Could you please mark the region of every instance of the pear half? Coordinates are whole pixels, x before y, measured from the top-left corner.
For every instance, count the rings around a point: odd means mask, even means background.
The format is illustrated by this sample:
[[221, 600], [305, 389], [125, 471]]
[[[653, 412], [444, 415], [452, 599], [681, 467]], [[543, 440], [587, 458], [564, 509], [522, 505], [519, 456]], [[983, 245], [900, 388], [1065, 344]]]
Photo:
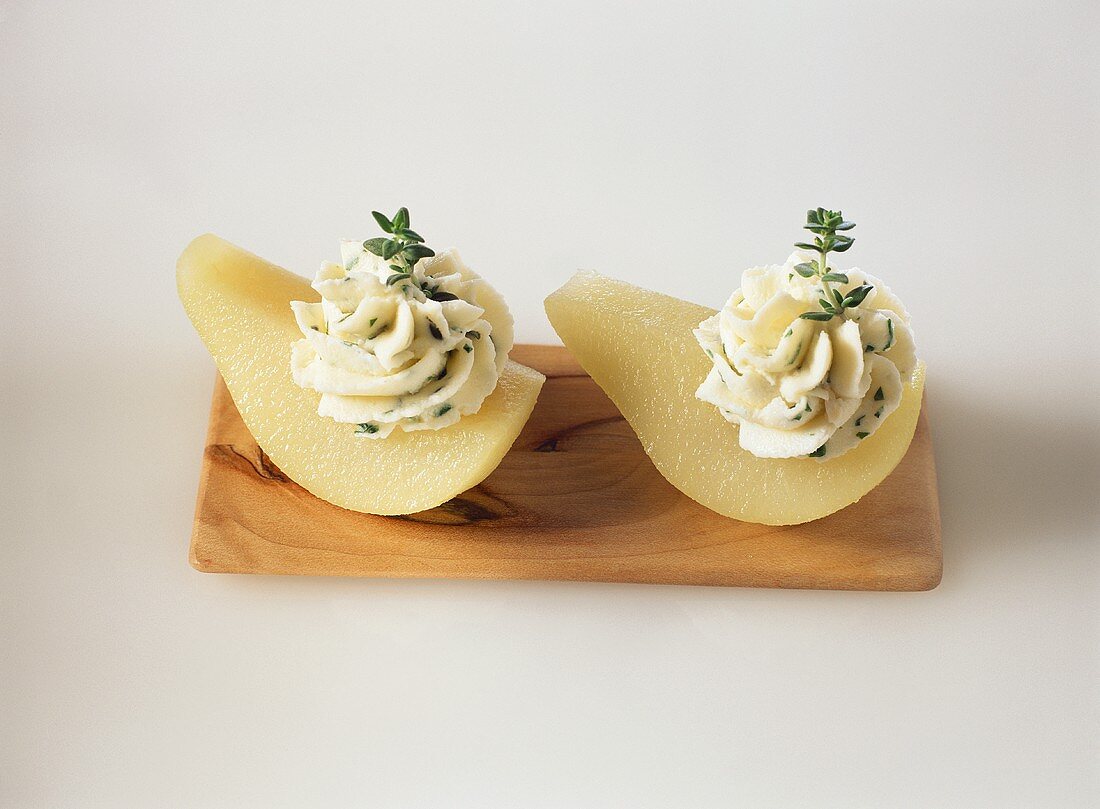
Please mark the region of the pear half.
[[722, 418], [716, 408], [695, 398], [695, 392], [711, 365], [691, 333], [714, 310], [608, 278], [593, 272], [580, 272], [545, 300], [548, 318], [567, 347], [622, 412], [660, 473], [680, 491], [713, 511], [738, 520], [769, 525], [797, 524], [824, 517], [858, 500], [883, 480], [903, 458], [914, 434], [923, 391], [924, 367], [920, 364], [905, 387], [901, 405], [870, 438], [841, 457], [822, 463], [807, 458], [761, 459], [740, 448], [735, 427]]
[[243, 420], [261, 448], [287, 476], [319, 498], [347, 509], [381, 515], [409, 514], [433, 508], [481, 482], [499, 464], [527, 421], [545, 378], [539, 373], [509, 360], [495, 389], [476, 414], [464, 416], [456, 425], [437, 431], [397, 432], [382, 441], [355, 437], [353, 426], [317, 416], [319, 394], [299, 388], [290, 377], [290, 345], [301, 336], [290, 307], [290, 300], [317, 301], [319, 297], [307, 280], [275, 266], [209, 233], [194, 240], [184, 251], [177, 264], [178, 291], [187, 314], [215, 360]]

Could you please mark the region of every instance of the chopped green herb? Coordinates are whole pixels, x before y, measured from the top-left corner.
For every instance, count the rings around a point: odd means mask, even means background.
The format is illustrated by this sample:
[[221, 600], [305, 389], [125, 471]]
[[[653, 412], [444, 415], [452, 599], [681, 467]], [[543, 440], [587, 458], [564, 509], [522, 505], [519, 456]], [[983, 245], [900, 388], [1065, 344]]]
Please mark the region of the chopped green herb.
[[463, 347], [465, 351], [465, 352], [469, 353], [473, 351], [473, 347], [471, 343], [465, 343]]
[[373, 434], [378, 432], [380, 428], [376, 424], [369, 422], [365, 423], [362, 423], [358, 425], [355, 431], [356, 434]]
[[812, 453], [809, 453], [807, 457], [823, 457], [826, 453], [826, 446], [828, 446], [824, 444]]
[[804, 408], [805, 412], [809, 412], [811, 411], [811, 407], [809, 402], [807, 401]]
[[433, 290], [429, 296], [433, 301], [442, 302], [459, 300], [458, 296], [449, 292], [441, 292]]
[[888, 340], [883, 349], [885, 351], [889, 349], [893, 345], [895, 337], [892, 319], [888, 318], [887, 320]]
[[793, 333], [793, 328], [788, 328], [784, 334], [783, 337], [788, 337], [792, 335]]
[[854, 425], [855, 427], [859, 427], [865, 416], [861, 416], [855, 420]]
[[794, 416], [792, 420], [796, 421], [800, 421], [802, 418], [804, 414], [802, 413], [797, 414], [799, 415]]
[[707, 356], [713, 359], [714, 357], [713, 351], [710, 349], [705, 349], [705, 352]]
[[788, 358], [785, 365], [790, 365], [794, 364], [798, 357], [803, 347], [804, 341], [799, 341], [796, 347], [789, 358]]
[[310, 328], [311, 329], [315, 331], [320, 331], [319, 327], [315, 325], [311, 325]]
[[876, 418], [881, 418], [882, 413], [884, 412], [884, 408], [880, 407], [875, 411], [874, 416]]
[[879, 387], [876, 391], [873, 397], [875, 401], [884, 401], [884, 395], [882, 387]]
[[441, 332], [434, 322], [429, 321], [429, 330], [434, 339], [440, 340], [444, 338]]
[[874, 350], [874, 346], [869, 344], [865, 346], [865, 351], [866, 353], [873, 352]]
[[445, 365], [442, 369], [435, 377], [436, 380], [441, 380], [447, 376], [448, 370]]
[[443, 404], [437, 409], [435, 414], [437, 417], [442, 416], [448, 412], [453, 408], [452, 404], [448, 402]]
[[857, 438], [861, 440], [864, 439], [869, 436], [870, 433], [861, 431], [856, 433]]
[[378, 318], [376, 317], [370, 319], [368, 325], [369, 327], [374, 325]]

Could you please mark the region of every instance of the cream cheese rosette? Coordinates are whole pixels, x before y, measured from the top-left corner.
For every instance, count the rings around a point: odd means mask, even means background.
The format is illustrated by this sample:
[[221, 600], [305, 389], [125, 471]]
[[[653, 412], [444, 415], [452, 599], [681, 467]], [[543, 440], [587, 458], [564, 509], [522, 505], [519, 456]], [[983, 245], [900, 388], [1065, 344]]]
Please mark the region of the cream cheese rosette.
[[303, 337], [292, 345], [291, 372], [297, 385], [321, 393], [317, 415], [357, 426], [356, 435], [382, 440], [395, 431], [439, 430], [455, 423], [463, 416], [476, 413], [497, 384], [513, 342], [513, 321], [502, 296], [464, 264], [454, 249], [417, 261], [410, 277], [393, 282], [394, 271], [388, 261], [366, 250], [360, 241], [341, 242], [342, 264], [323, 262], [311, 286], [322, 296], [319, 304], [295, 301], [290, 304]]
[[830, 285], [843, 296], [865, 284], [873, 287], [862, 300], [826, 322], [801, 317], [804, 313], [821, 312], [822, 285], [819, 278], [800, 276], [795, 267], [816, 260], [812, 253], [796, 252], [784, 264], [752, 268], [743, 273], [740, 285], [719, 313], [701, 323], [694, 333], [713, 365], [695, 396], [716, 407], [727, 420], [738, 426], [739, 446], [761, 458], [813, 457], [822, 462], [844, 454], [876, 431], [900, 403], [904, 385], [917, 364], [909, 313], [881, 281], [855, 268], [842, 273], [848, 280]]

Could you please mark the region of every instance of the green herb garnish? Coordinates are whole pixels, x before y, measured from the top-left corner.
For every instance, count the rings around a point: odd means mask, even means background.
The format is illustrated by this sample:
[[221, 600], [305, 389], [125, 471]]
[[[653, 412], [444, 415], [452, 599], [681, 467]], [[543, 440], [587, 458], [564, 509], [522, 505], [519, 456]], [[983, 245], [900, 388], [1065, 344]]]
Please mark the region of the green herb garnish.
[[824, 444], [812, 453], [809, 453], [807, 457], [823, 457], [826, 453], [826, 446], [828, 446]]
[[438, 408], [435, 414], [438, 417], [442, 416], [448, 412], [453, 408], [453, 404], [449, 403], [445, 403]]
[[842, 317], [845, 309], [859, 306], [872, 289], [871, 285], [863, 284], [850, 291], [846, 296], [832, 287], [832, 283], [848, 284], [850, 280], [846, 274], [832, 271], [828, 266], [827, 256], [831, 252], [846, 252], [854, 243], [854, 239], [841, 232], [855, 228], [855, 223], [844, 220], [842, 212], [820, 208], [808, 210], [805, 228], [815, 234], [813, 243], [802, 242], [796, 243], [796, 247], [818, 253], [817, 261], [800, 263], [793, 268], [802, 277], [820, 279], [822, 295], [819, 301], [822, 310], [803, 313], [800, 317], [808, 320], [828, 322], [835, 316]]
[[856, 437], [861, 440], [864, 439], [869, 436], [870, 432], [857, 432]]
[[389, 267], [395, 273], [385, 281], [388, 286], [405, 279], [411, 279], [416, 286], [420, 288], [413, 274], [414, 268], [420, 259], [435, 256], [434, 251], [423, 243], [425, 239], [410, 228], [410, 215], [407, 208], [401, 207], [392, 219], [377, 211], [372, 211], [372, 215], [380, 227], [389, 236], [369, 239], [363, 242], [364, 249], [390, 262]]
[[366, 422], [368, 423], [362, 423], [358, 425], [355, 431], [356, 434], [373, 434], [378, 432], [380, 428], [374, 423]]
[[884, 395], [882, 387], [879, 387], [876, 391], [873, 397], [875, 401], [884, 401]]

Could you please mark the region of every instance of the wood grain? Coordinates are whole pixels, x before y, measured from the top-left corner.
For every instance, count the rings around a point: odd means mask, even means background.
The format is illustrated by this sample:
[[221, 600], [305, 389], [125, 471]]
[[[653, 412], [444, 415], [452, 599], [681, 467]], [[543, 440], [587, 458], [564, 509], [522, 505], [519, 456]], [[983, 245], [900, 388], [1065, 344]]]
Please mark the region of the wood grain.
[[926, 415], [922, 412], [909, 453], [886, 481], [854, 505], [822, 520], [791, 527], [760, 526], [720, 517], [681, 494], [658, 474], [617, 409], [563, 347], [516, 346], [512, 358], [541, 371], [548, 377], [532, 417], [501, 465], [482, 484], [433, 510], [403, 517], [377, 517], [344, 510], [314, 497], [285, 477], [256, 445], [219, 378], [214, 394], [190, 553], [191, 564], [199, 571], [350, 576], [571, 580], [861, 590], [927, 590], [939, 583], [942, 565], [939, 512], [933, 455]]

